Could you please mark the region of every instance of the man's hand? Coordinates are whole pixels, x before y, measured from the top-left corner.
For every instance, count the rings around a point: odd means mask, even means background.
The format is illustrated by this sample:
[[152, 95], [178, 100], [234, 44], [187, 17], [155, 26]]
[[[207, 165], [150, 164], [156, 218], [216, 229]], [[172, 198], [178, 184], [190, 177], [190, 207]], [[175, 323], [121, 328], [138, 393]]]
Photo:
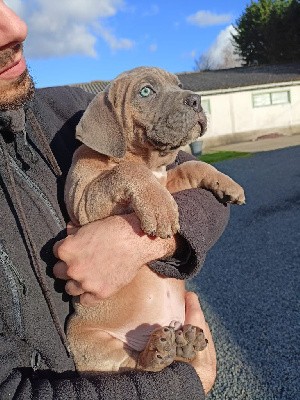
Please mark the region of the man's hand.
[[74, 297], [80, 295], [80, 303], [87, 306], [92, 306], [102, 299], [108, 298], [130, 282], [145, 263], [171, 255], [175, 252], [176, 246], [175, 238], [163, 239], [148, 236], [142, 232], [139, 221], [135, 214], [109, 217], [103, 220], [93, 222], [79, 228], [69, 225], [67, 230], [68, 236], [55, 244], [53, 250], [56, 257], [61, 260], [55, 264], [53, 272], [56, 277], [67, 281], [65, 288], [66, 292]]
[[186, 315], [185, 324], [191, 324], [199, 327], [203, 329], [205, 336], [208, 341], [208, 343], [205, 349], [198, 352], [197, 356], [191, 363], [196, 370], [199, 376], [206, 394], [210, 391], [215, 381], [216, 377], [216, 354], [214, 345], [211, 333], [208, 324], [206, 323], [204, 315], [200, 305], [199, 300], [196, 294], [192, 292], [187, 292], [185, 297], [186, 311], [185, 309]]

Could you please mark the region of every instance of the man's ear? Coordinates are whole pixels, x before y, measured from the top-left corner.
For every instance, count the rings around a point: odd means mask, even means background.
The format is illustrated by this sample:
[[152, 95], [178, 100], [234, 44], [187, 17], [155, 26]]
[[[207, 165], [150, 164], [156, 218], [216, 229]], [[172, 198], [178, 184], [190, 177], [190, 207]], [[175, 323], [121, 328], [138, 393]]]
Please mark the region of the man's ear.
[[99, 94], [92, 100], [79, 122], [76, 128], [76, 138], [92, 149], [102, 154], [113, 157], [120, 158], [124, 157], [126, 150], [126, 143], [122, 127], [120, 125], [112, 106], [107, 97], [107, 93], [104, 92]]

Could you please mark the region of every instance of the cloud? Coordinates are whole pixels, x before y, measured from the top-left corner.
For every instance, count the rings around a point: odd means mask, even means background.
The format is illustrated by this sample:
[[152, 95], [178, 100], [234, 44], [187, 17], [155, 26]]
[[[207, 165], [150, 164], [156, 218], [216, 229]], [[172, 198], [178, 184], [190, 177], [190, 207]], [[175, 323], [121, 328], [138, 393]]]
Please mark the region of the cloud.
[[233, 17], [229, 14], [216, 14], [209, 11], [201, 10], [194, 14], [187, 17], [187, 21], [192, 24], [202, 27], [203, 27], [226, 24], [232, 21]]
[[196, 50], [192, 50], [189, 54], [189, 55], [191, 58], [195, 58], [196, 54]]
[[99, 32], [103, 40], [108, 44], [112, 50], [126, 49], [130, 49], [134, 46], [134, 42], [128, 39], [122, 38], [118, 38], [113, 34], [111, 30], [105, 28], [99, 24], [96, 30]]
[[239, 58], [234, 52], [234, 47], [232, 41], [232, 34], [236, 33], [236, 29], [231, 25], [230, 25], [220, 32], [215, 41], [209, 49], [203, 54], [201, 56], [197, 62], [196, 60], [197, 68], [195, 69], [214, 69], [231, 68], [241, 66], [242, 62]]
[[18, 14], [16, 15], [23, 15], [24, 9], [24, 3], [23, 5], [22, 0], [5, 0], [4, 2], [12, 9]]
[[133, 41], [123, 38], [119, 38], [109, 29], [104, 26], [103, 19], [113, 16], [124, 8], [124, 0], [27, 0], [25, 7], [20, 0], [7, 0], [6, 3], [20, 15], [27, 23], [29, 28], [29, 32], [25, 47], [26, 55], [33, 58], [39, 57], [60, 56], [76, 54], [88, 55], [93, 57], [97, 55], [95, 46], [99, 36], [112, 50], [128, 49], [135, 45]]
[[149, 47], [149, 51], [152, 52], [156, 52], [158, 47], [157, 44], [151, 44]]
[[153, 5], [147, 6], [147, 11], [143, 12], [142, 16], [145, 17], [150, 17], [154, 16], [158, 14], [160, 10], [158, 6], [155, 4], [151, 4]]
[[191, 59], [195, 60], [195, 59], [197, 55], [197, 51], [195, 50], [189, 50], [191, 51], [183, 52], [181, 55], [182, 58], [187, 59]]

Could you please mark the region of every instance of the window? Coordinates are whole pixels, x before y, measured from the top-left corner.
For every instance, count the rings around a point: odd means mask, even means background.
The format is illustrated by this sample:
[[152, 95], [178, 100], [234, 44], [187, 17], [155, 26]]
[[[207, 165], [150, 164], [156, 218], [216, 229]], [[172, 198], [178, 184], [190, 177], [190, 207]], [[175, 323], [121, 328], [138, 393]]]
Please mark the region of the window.
[[287, 91], [283, 92], [275, 92], [271, 93], [271, 98], [272, 104], [283, 104], [288, 103], [290, 102], [289, 93], [290, 92]]
[[272, 105], [285, 104], [290, 102], [290, 92], [288, 91], [282, 91], [280, 92], [271, 92], [267, 93], [253, 94], [253, 107], [260, 107]]
[[253, 106], [256, 107], [266, 106], [271, 105], [271, 98], [270, 93], [263, 93], [265, 94], [261, 94], [253, 95]]
[[210, 106], [210, 100], [208, 99], [201, 99], [201, 104], [203, 109], [205, 113], [205, 114], [209, 114], [211, 113]]

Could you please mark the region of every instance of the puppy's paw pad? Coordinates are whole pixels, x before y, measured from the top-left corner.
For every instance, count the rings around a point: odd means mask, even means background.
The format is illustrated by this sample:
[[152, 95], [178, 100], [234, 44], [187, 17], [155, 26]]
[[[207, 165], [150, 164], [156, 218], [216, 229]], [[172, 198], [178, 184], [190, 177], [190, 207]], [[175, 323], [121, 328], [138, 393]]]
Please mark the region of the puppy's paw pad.
[[177, 357], [181, 358], [188, 361], [195, 358], [197, 352], [203, 350], [207, 345], [207, 340], [206, 340], [202, 329], [198, 327], [191, 325], [186, 325], [180, 329], [175, 332], [176, 352]]
[[140, 354], [138, 362], [138, 368], [150, 371], [159, 371], [173, 362], [176, 355], [176, 351], [175, 336], [174, 329], [170, 326], [166, 326], [155, 330], [151, 335], [148, 342], [146, 347]]
[[173, 347], [174, 349], [175, 343], [175, 337], [174, 330], [171, 326], [166, 326], [155, 330], [151, 335], [148, 343], [149, 349], [158, 351], [163, 352], [168, 352], [172, 350]]

